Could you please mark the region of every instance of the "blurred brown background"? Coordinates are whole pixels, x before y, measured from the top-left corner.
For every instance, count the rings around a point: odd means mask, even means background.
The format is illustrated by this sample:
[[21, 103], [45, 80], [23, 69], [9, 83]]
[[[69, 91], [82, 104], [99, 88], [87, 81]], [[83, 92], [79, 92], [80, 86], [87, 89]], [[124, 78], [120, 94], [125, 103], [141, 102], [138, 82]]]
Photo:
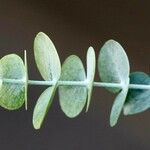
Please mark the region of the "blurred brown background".
[[[113, 38], [122, 44], [126, 51], [129, 57], [131, 68], [131, 72], [136, 71], [143, 71], [150, 74], [150, 62], [149, 58], [150, 52], [150, 4], [143, 1], [132, 0], [132, 1], [127, 0], [123, 1], [90, 0], [53, 0], [45, 1], [36, 0], [32, 1], [22, 0], [15, 0], [7, 1], [0, 0], [0, 51], [1, 57], [9, 53], [16, 53], [23, 57], [23, 50], [26, 49], [28, 54], [29, 73], [30, 79], [41, 79], [36, 67], [33, 55], [33, 40], [36, 34], [40, 31], [42, 31], [49, 35], [57, 47], [61, 62], [63, 62], [66, 57], [72, 54], [76, 54], [81, 57], [84, 63], [87, 49], [91, 44], [95, 49], [97, 56], [100, 48], [106, 40]], [[29, 88], [28, 100], [29, 108], [26, 112], [23, 108], [18, 111], [9, 112], [1, 108], [0, 111], [1, 120], [0, 127], [0, 149], [5, 150], [13, 149], [14, 150], [101, 150], [150, 150], [150, 112], [148, 111], [134, 116], [126, 117], [122, 115], [116, 127], [112, 128], [109, 127], [109, 114], [115, 95], [113, 95], [103, 89], [98, 88], [94, 88], [92, 100], [88, 114], [83, 113], [75, 119], [68, 119], [60, 109], [57, 94], [56, 95], [52, 106], [41, 130], [37, 131], [32, 128], [32, 112], [36, 102], [41, 92], [46, 88], [38, 86], [33, 86]], [[99, 80], [98, 76], [96, 76], [95, 80]]]

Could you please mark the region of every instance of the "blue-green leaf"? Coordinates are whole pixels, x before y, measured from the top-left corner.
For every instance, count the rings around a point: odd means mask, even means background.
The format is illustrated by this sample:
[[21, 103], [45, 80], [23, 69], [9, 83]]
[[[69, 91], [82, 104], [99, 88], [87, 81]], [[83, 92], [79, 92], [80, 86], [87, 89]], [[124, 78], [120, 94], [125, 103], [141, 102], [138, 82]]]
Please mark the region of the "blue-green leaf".
[[[83, 109], [86, 103], [87, 94], [87, 90], [85, 86], [70, 85], [66, 85], [64, 86], [60, 86], [59, 89], [60, 105], [62, 110], [68, 117], [72, 118], [77, 116]], [[61, 78], [59, 78], [63, 81], [84, 81], [86, 78], [85, 71], [83, 65], [81, 61], [78, 56], [73, 55], [69, 57], [65, 60], [65, 61], [62, 67], [62, 71]]]
[[[136, 89], [129, 89], [129, 90], [126, 101], [124, 107], [124, 114], [126, 115], [130, 115], [139, 113], [144, 111], [148, 109], [149, 107], [150, 109], [150, 90]], [[150, 76], [142, 72], [135, 72], [130, 74], [130, 83], [133, 84], [139, 84], [150, 85]]]

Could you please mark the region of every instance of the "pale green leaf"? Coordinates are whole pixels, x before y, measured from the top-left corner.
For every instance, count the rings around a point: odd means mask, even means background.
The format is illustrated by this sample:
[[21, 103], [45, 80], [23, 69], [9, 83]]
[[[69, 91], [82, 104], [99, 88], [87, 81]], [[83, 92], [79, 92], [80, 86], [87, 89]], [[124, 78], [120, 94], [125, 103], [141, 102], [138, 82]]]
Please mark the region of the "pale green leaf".
[[120, 115], [125, 102], [128, 91], [128, 88], [129, 80], [128, 80], [122, 91], [118, 94], [114, 102], [111, 110], [110, 119], [110, 126], [113, 126], [111, 127], [115, 126], [118, 120]]
[[88, 111], [91, 99], [92, 92], [93, 88], [93, 84], [95, 75], [95, 71], [96, 63], [95, 52], [93, 48], [94, 47], [89, 47], [87, 54], [87, 75], [88, 89], [88, 97], [87, 101], [86, 112]]
[[33, 116], [33, 125], [35, 129], [40, 129], [44, 120], [45, 117], [48, 111], [50, 106], [51, 106], [52, 102], [56, 89], [56, 85], [54, 86], [52, 86], [46, 89], [40, 96], [38, 100], [34, 109]]
[[58, 54], [57, 53], [56, 49], [54, 45], [50, 39], [47, 35], [41, 32], [39, 33], [38, 33], [34, 41], [34, 50], [35, 60], [38, 68], [42, 76], [45, 80], [58, 80], [60, 76], [61, 72], [61, 66]]
[[[77, 116], [83, 109], [86, 103], [87, 93], [87, 91], [86, 86], [72, 85], [67, 85], [63, 86], [60, 86], [59, 89], [60, 105], [62, 110], [68, 117], [73, 118]], [[62, 67], [62, 69], [61, 80], [68, 81], [84, 81], [86, 78], [85, 71], [82, 63], [79, 57], [73, 55], [69, 57], [68, 57], [64, 63]]]
[[[139, 113], [144, 111], [148, 109], [149, 107], [150, 109], [150, 90], [134, 89], [129, 89], [129, 90], [126, 101], [124, 107], [124, 114], [126, 115], [130, 115]], [[150, 85], [150, 76], [142, 72], [135, 72], [130, 74], [130, 84], [139, 84]]]
[[[24, 94], [25, 96], [25, 85], [23, 82], [19, 84], [15, 83], [7, 83], [3, 81], [2, 84], [2, 86], [0, 90], [0, 105], [5, 108], [11, 110], [17, 109], [21, 107], [23, 104], [25, 99]], [[1, 76], [3, 80], [6, 79], [14, 79], [22, 81], [24, 81], [25, 75], [25, 67], [23, 62], [21, 58], [18, 56], [14, 54], [11, 54], [4, 57], [0, 60], [1, 72]]]
[[[129, 76], [129, 63], [128, 58], [124, 50], [121, 45], [117, 42], [113, 40], [108, 40], [101, 49], [100, 52], [98, 60], [98, 68], [100, 77], [103, 82], [114, 83], [125, 83], [127, 80]], [[114, 92], [114, 93], [119, 92], [120, 89], [116, 88], [107, 88], [109, 91]]]

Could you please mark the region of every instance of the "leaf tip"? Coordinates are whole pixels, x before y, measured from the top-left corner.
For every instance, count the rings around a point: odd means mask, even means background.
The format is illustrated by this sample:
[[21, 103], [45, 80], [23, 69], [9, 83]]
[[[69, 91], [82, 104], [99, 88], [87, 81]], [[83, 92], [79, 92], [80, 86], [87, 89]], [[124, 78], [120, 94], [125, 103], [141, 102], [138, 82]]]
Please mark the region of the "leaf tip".
[[37, 116], [36, 118], [37, 115], [35, 109], [34, 110], [33, 115], [32, 122], [34, 129], [38, 130], [39, 129], [41, 128], [43, 121], [41, 121]]
[[126, 116], [130, 114], [130, 105], [125, 105], [123, 109], [123, 114]]
[[88, 96], [86, 108], [85, 112], [87, 113], [89, 109], [91, 98], [91, 96], [88, 92]]
[[87, 104], [86, 109], [85, 113], [86, 112], [87, 113], [89, 109], [89, 104]]
[[117, 124], [117, 121], [115, 120], [110, 119], [110, 126], [113, 127]]
[[38, 123], [36, 123], [33, 119], [33, 126], [35, 130], [39, 130], [41, 127], [42, 126]]
[[113, 39], [109, 39], [109, 40], [105, 42], [109, 44], [114, 44], [119, 43], [117, 41]]
[[43, 36], [47, 35], [43, 32], [38, 32], [40, 33], [37, 33], [36, 37], [39, 36]]
[[90, 45], [88, 49], [93, 50], [95, 49], [91, 46]]

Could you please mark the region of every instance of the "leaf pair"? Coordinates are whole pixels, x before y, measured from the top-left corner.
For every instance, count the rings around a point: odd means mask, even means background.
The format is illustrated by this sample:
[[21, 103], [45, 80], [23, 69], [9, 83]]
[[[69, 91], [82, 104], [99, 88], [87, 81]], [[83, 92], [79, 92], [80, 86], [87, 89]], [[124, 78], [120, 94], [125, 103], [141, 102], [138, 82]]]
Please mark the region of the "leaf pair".
[[[33, 124], [35, 129], [39, 129], [41, 126], [47, 112], [52, 102], [53, 97], [57, 87], [57, 83], [60, 77], [61, 82], [62, 81], [87, 81], [88, 85], [86, 88], [86, 86], [62, 85], [61, 84], [59, 88], [60, 104], [62, 110], [68, 117], [72, 118], [77, 116], [83, 109], [87, 100], [87, 111], [89, 106], [93, 86], [93, 82], [95, 73], [95, 53], [93, 48], [91, 46], [88, 50], [87, 57], [87, 79], [86, 77], [84, 68], [80, 58], [74, 55], [68, 57], [64, 63], [62, 67], [62, 72], [59, 58], [55, 47], [51, 40], [50, 40], [48, 36], [43, 33], [39, 33], [36, 37], [34, 43], [34, 51], [36, 63], [39, 70], [43, 78], [47, 81], [53, 81], [55, 82], [53, 86], [45, 90], [41, 95], [38, 100], [34, 110], [33, 117]], [[87, 99], [87, 89], [88, 87], [88, 102]], [[61, 73], [61, 78], [60, 76]]]
[[93, 48], [91, 47], [90, 46], [87, 52], [87, 77], [85, 73], [84, 67], [80, 58], [74, 55], [68, 57], [64, 63], [62, 67], [62, 74], [60, 79], [63, 81], [84, 81], [82, 82], [86, 84], [84, 86], [76, 85], [70, 85], [60, 86], [59, 88], [60, 104], [61, 108], [66, 115], [71, 118], [73, 118], [77, 116], [82, 111], [85, 106], [85, 105], [87, 102], [86, 111], [88, 111], [89, 105], [90, 103], [93, 86], [93, 84], [95, 73], [95, 53]]
[[33, 116], [33, 124], [35, 129], [39, 129], [41, 126], [47, 113], [49, 108], [52, 103], [53, 98], [56, 90], [57, 88], [57, 83], [60, 77], [61, 73], [61, 66], [58, 54], [54, 45], [47, 35], [43, 34], [45, 33], [40, 32], [36, 37], [34, 43], [34, 50], [35, 60], [38, 68], [40, 72], [42, 77], [47, 81], [52, 81], [53, 83], [53, 85], [45, 90], [41, 95], [38, 100], [34, 109]]
[[[13, 110], [18, 109], [22, 106], [25, 100], [25, 93], [26, 95], [25, 89], [27, 89], [27, 85], [26, 83], [27, 79], [26, 70], [25, 66], [22, 60], [19, 56], [14, 54], [10, 54], [3, 57], [0, 61], [0, 105], [5, 108], [9, 110]], [[12, 80], [10, 79], [18, 81], [18, 83], [13, 82], [9, 82], [9, 83], [5, 80]]]
[[[60, 105], [62, 110], [68, 117], [73, 118], [77, 116], [83, 109], [86, 103], [87, 95], [87, 90], [86, 86], [72, 85], [65, 85], [59, 87], [59, 91]], [[74, 55], [70, 55], [65, 61], [62, 67], [62, 72], [60, 80], [63, 81], [82, 81], [86, 80], [86, 77], [84, 68], [82, 62], [79, 57], [78, 57]]]
[[118, 88], [106, 88], [110, 91], [114, 93], [115, 93], [119, 92], [113, 104], [110, 116], [110, 125], [113, 126], [116, 124], [123, 108], [126, 98], [128, 92], [129, 80], [129, 70], [130, 70], [128, 58], [124, 50], [121, 45], [117, 42], [113, 40], [108, 40], [101, 49], [98, 60], [98, 68], [100, 77], [103, 82], [114, 83], [118, 83], [122, 86], [121, 90]]
[[117, 42], [113, 40], [108, 40], [101, 49], [98, 60], [98, 64], [99, 74], [103, 82], [114, 83], [118, 83], [122, 86], [121, 90], [117, 88], [108, 88], [106, 89], [114, 93], [115, 93], [119, 92], [113, 104], [110, 116], [110, 126], [114, 126], [117, 122], [123, 108], [124, 114], [125, 115], [129, 115], [138, 113], [147, 110], [150, 106], [150, 94], [149, 90], [133, 89], [129, 89], [129, 91], [128, 92], [129, 84], [130, 81], [130, 84], [139, 84], [150, 85], [150, 78], [147, 74], [140, 72], [131, 73], [129, 79], [129, 63], [128, 58], [124, 50], [121, 45]]

